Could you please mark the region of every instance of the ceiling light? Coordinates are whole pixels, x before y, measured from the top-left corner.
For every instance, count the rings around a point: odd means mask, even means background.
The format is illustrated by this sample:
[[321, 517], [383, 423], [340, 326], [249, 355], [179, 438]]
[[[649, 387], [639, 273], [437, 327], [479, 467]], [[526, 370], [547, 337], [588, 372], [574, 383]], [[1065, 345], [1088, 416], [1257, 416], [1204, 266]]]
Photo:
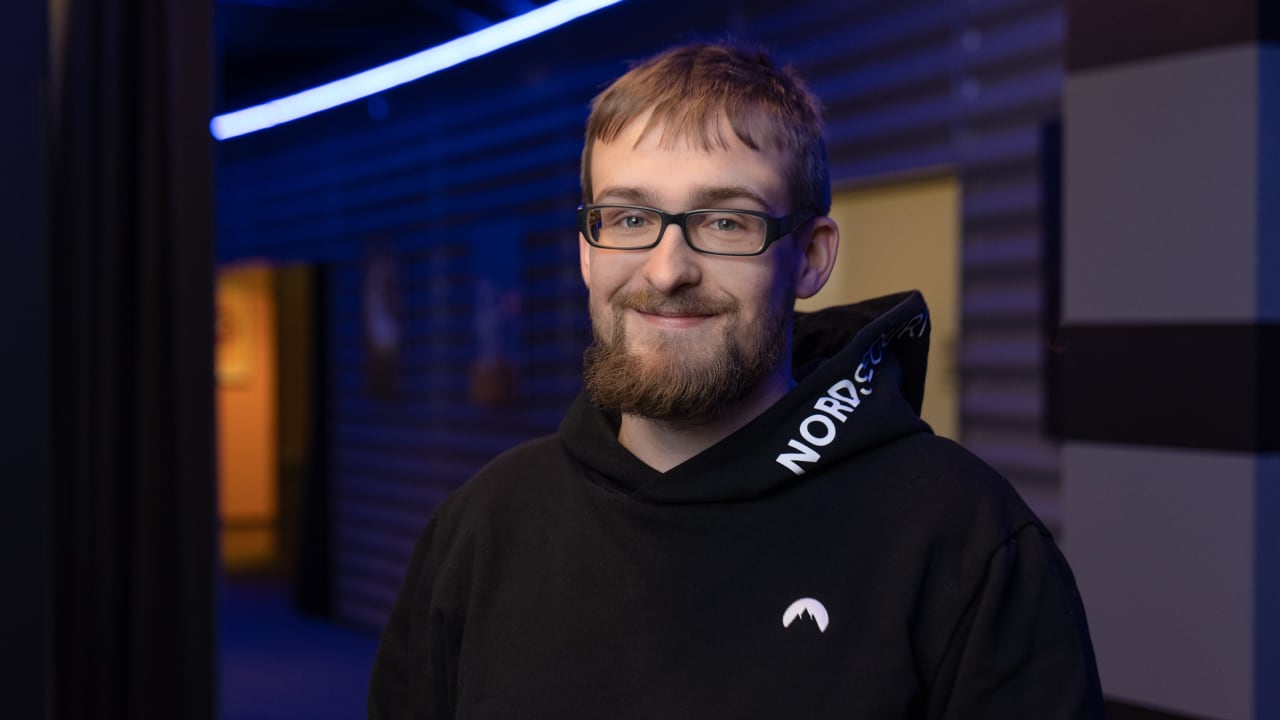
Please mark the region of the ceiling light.
[[595, 11], [615, 4], [622, 0], [557, 0], [552, 3], [483, 29], [411, 55], [344, 78], [257, 105], [215, 116], [210, 123], [210, 131], [217, 140], [225, 140], [279, 125], [384, 91], [454, 66], [536, 35]]

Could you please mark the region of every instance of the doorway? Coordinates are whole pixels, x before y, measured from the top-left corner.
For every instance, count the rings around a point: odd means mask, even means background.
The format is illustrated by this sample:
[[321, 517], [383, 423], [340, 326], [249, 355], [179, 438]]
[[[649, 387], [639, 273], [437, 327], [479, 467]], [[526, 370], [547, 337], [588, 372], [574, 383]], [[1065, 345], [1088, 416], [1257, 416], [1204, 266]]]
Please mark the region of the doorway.
[[328, 554], [329, 506], [327, 474], [319, 439], [324, 427], [324, 408], [320, 273], [314, 266], [250, 262], [220, 268], [216, 285], [216, 382], [219, 546], [223, 573], [273, 578], [285, 586], [298, 609], [323, 615], [329, 611]]
[[221, 557], [218, 597], [218, 717], [222, 720], [268, 720], [305, 717], [314, 720], [335, 720], [362, 716], [364, 693], [378, 635], [332, 621], [330, 554], [330, 494], [325, 443], [327, 382], [324, 322], [326, 304], [324, 266], [252, 263], [221, 267], [217, 280], [217, 379], [218, 522]]
[[217, 274], [215, 303], [217, 482], [219, 545], [222, 569], [229, 573], [266, 572], [276, 570], [280, 560], [278, 461], [278, 426], [277, 325], [274, 279], [271, 267], [259, 264], [247, 264], [223, 269]]

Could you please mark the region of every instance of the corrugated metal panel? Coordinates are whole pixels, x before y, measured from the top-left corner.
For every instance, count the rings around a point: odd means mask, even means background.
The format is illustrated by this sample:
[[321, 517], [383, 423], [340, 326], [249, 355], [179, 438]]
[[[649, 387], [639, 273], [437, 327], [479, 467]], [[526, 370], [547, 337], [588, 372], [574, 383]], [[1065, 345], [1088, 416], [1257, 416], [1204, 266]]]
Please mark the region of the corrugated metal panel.
[[933, 0], [922, 2], [810, 2], [802, 13], [784, 9], [753, 24], [759, 40], [777, 49], [779, 57], [795, 65], [825, 104], [828, 118], [828, 147], [834, 184], [950, 164], [952, 157], [952, 2]]
[[1063, 71], [1064, 11], [1061, 2], [1040, 0], [1002, 0], [964, 4], [958, 29], [960, 51], [957, 156], [963, 186], [964, 290], [961, 376], [964, 443], [1008, 476], [1033, 508], [1055, 532], [1060, 529], [1061, 516], [1058, 486], [1058, 445], [1046, 435], [1042, 362], [1044, 342], [1041, 247], [1043, 242], [1040, 137], [1043, 126], [1060, 114]]

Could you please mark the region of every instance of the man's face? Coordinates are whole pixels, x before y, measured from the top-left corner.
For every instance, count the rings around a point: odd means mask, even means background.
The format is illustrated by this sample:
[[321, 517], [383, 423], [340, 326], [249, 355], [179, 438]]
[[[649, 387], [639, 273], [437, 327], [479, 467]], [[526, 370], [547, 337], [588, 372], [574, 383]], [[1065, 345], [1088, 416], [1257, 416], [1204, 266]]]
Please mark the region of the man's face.
[[[668, 226], [658, 246], [648, 250], [609, 250], [592, 247], [580, 238], [582, 274], [588, 290], [595, 343], [587, 355], [587, 389], [602, 406], [679, 426], [700, 424], [756, 392], [782, 394], [790, 385], [789, 328], [796, 287], [797, 250], [793, 238], [783, 238], [759, 256], [731, 257], [700, 254], [688, 246], [678, 226]], [[689, 142], [660, 147], [661, 127], [640, 138], [643, 118], [633, 122], [614, 142], [594, 145], [590, 167], [595, 203], [637, 204], [674, 212], [700, 208], [757, 209], [779, 217], [791, 211], [781, 155], [751, 150], [725, 129], [732, 143], [727, 150], [706, 151]]]

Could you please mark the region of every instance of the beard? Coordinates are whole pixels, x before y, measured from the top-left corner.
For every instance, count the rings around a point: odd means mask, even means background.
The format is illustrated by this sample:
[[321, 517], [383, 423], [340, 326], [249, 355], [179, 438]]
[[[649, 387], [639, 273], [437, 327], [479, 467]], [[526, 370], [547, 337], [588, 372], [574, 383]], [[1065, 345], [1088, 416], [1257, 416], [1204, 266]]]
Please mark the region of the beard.
[[[584, 386], [591, 399], [601, 408], [656, 421], [674, 429], [686, 429], [706, 424], [756, 390], [777, 368], [788, 345], [791, 308], [771, 302], [767, 315], [744, 329], [736, 300], [714, 300], [689, 289], [667, 297], [644, 289], [616, 294], [607, 307], [591, 310], [594, 341], [584, 354]], [[721, 315], [730, 318], [725, 328], [715, 338], [699, 334], [661, 335], [654, 338], [651, 347], [643, 353], [633, 346], [624, 326], [627, 309], [695, 315]], [[605, 313], [611, 314], [611, 329], [600, 315]]]

